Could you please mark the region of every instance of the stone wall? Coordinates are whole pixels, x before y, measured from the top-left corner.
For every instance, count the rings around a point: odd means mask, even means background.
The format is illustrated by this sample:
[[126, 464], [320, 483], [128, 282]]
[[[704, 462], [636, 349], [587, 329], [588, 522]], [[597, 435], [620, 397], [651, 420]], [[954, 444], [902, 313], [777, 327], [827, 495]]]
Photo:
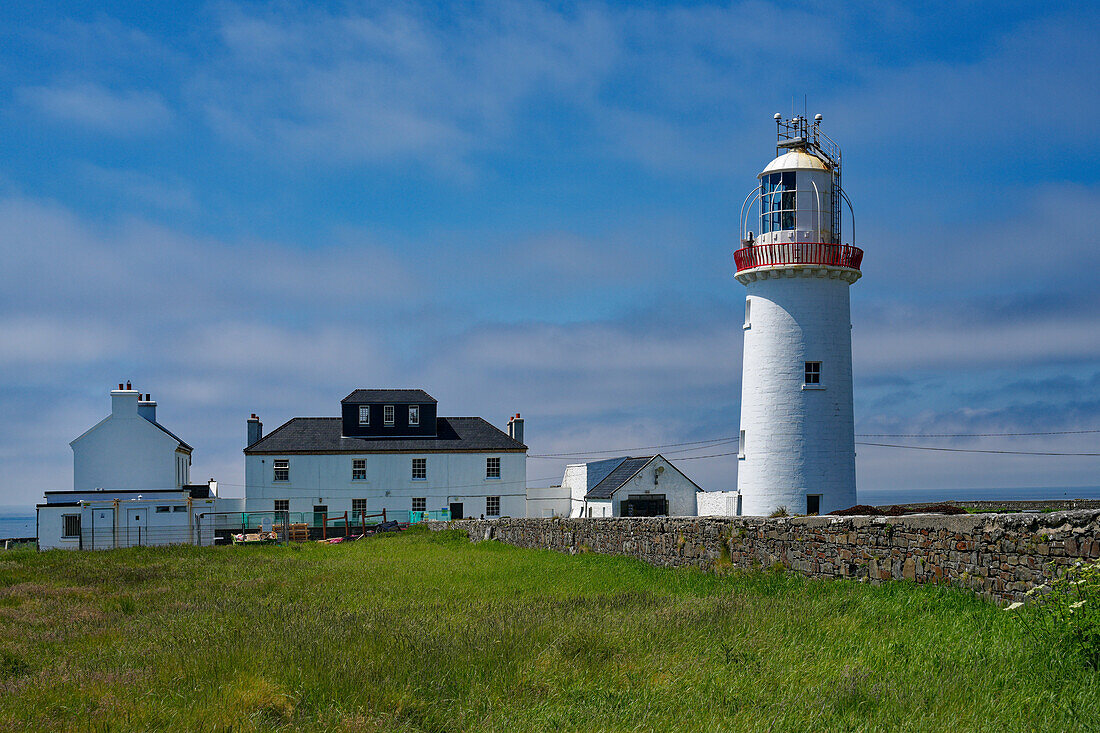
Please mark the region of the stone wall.
[[694, 566], [708, 569], [723, 566], [746, 569], [781, 566], [809, 576], [866, 579], [875, 583], [891, 579], [906, 579], [921, 583], [943, 582], [971, 589], [998, 602], [1020, 600], [1029, 588], [1046, 582], [1057, 569], [1100, 558], [1100, 510], [1079, 510], [1044, 514], [914, 515], [899, 517], [797, 517], [793, 518], [727, 517], [466, 520], [449, 523], [430, 523], [433, 529], [460, 528], [474, 541], [491, 539], [526, 548], [539, 548], [571, 553], [592, 552], [631, 556], [659, 566]]

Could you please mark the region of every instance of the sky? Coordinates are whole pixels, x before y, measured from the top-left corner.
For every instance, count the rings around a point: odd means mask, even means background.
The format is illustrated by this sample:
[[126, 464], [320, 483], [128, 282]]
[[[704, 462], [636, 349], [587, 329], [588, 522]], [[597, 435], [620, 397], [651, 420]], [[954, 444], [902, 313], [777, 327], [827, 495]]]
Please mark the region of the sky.
[[[72, 487], [71, 440], [110, 412], [109, 389], [126, 379], [158, 401], [158, 420], [194, 447], [192, 479], [218, 478], [224, 494], [243, 495], [245, 419], [258, 412], [268, 432], [295, 416], [335, 416], [340, 399], [357, 387], [420, 387], [438, 399], [440, 415], [480, 415], [503, 429], [510, 414], [523, 413], [530, 455], [663, 452], [705, 489], [736, 487], [735, 437], [738, 432], [744, 288], [733, 277], [741, 203], [775, 153], [774, 112], [823, 114], [823, 130], [844, 149], [844, 186], [854, 206], [864, 277], [851, 288], [856, 430], [861, 435], [1060, 432], [1100, 429], [1100, 167], [1092, 130], [1100, 114], [1100, 7], [1087, 3], [545, 3], [482, 3], [3, 3], [0, 21], [0, 505], [34, 505], [46, 490]], [[856, 476], [860, 490], [1099, 485], [1100, 457], [934, 452], [859, 445]], [[984, 450], [1098, 452], [1097, 433], [1017, 437], [861, 438], [856, 440]], [[566, 460], [530, 457], [529, 484], [558, 484]]]

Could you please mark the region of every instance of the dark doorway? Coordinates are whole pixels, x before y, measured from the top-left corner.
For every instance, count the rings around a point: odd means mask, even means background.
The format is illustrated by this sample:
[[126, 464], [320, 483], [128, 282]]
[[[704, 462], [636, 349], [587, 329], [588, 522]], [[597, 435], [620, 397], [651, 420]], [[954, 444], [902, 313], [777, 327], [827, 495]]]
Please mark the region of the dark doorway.
[[651, 494], [649, 495], [630, 495], [627, 500], [620, 502], [620, 516], [637, 517], [660, 516], [668, 514], [668, 502], [664, 494]]
[[327, 505], [316, 505], [314, 508], [314, 517], [313, 522], [314, 526], [322, 526], [324, 523], [324, 517], [328, 510]]
[[452, 520], [463, 519], [463, 503], [450, 503], [450, 516]]
[[807, 495], [807, 514], [815, 515], [820, 513], [820, 509], [821, 495]]

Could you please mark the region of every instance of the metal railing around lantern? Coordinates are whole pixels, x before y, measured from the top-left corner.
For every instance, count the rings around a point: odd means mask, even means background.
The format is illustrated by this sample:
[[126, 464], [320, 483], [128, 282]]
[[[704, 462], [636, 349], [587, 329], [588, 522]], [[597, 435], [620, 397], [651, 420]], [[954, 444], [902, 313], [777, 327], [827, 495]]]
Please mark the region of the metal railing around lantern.
[[734, 252], [734, 258], [738, 272], [756, 267], [801, 264], [841, 267], [859, 270], [864, 252], [856, 246], [809, 242], [794, 242], [792, 243], [758, 244], [746, 246]]

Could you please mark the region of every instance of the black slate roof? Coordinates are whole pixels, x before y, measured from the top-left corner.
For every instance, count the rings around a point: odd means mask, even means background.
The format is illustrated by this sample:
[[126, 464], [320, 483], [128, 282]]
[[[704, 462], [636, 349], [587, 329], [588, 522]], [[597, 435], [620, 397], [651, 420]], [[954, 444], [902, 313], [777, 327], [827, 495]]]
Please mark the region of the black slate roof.
[[150, 421], [152, 424], [177, 441], [184, 450], [189, 453], [193, 451], [193, 448], [169, 430], [157, 422], [153, 421]]
[[340, 402], [344, 403], [348, 402], [361, 403], [376, 403], [383, 402], [420, 404], [429, 402], [436, 403], [437, 401], [422, 389], [356, 389]]
[[246, 454], [307, 453], [484, 452], [526, 451], [527, 447], [480, 417], [437, 417], [437, 434], [433, 436], [397, 438], [361, 437], [346, 437], [342, 435], [342, 417], [320, 417], [316, 418], [293, 418], [260, 440], [244, 449]]
[[638, 457], [626, 458], [600, 482], [587, 493], [586, 498], [593, 499], [610, 499], [614, 492], [622, 486], [653, 458], [653, 455], [645, 457]]

